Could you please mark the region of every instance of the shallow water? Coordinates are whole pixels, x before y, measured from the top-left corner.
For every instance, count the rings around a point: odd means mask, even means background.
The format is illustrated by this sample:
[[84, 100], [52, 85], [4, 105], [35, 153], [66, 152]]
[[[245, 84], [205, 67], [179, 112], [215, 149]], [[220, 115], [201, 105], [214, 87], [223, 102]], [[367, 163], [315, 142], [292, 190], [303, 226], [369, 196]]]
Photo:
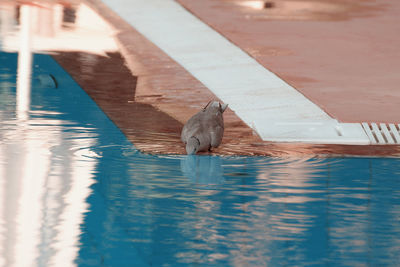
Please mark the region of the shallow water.
[[[400, 264], [400, 182], [399, 159], [371, 158], [333, 158], [327, 159], [305, 158], [231, 157], [203, 156], [158, 156], [139, 153], [119, 130], [50, 56], [35, 55], [33, 81], [29, 111], [21, 111], [16, 106], [16, 54], [1, 52], [0, 113], [0, 257], [0, 266], [68, 266], [72, 265], [87, 266], [311, 266], [331, 265], [336, 266], [396, 266]], [[58, 84], [57, 88], [51, 83], [43, 83], [36, 77], [50, 73], [55, 77]]]

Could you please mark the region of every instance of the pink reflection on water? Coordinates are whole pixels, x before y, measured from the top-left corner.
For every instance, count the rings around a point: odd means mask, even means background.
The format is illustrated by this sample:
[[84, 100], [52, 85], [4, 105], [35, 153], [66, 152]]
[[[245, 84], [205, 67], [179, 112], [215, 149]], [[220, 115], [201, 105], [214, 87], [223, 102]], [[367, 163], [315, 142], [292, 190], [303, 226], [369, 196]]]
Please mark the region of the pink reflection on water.
[[89, 209], [86, 200], [92, 190], [88, 189], [93, 183], [93, 173], [98, 160], [94, 157], [87, 157], [87, 152], [78, 148], [95, 145], [96, 138], [89, 138], [92, 134], [63, 132], [61, 124], [65, 124], [65, 121], [36, 119], [32, 121], [4, 121], [9, 125], [6, 134], [8, 143], [0, 146], [0, 260], [0, 266], [34, 266], [38, 265], [67, 266], [74, 265], [74, 260], [77, 256], [79, 246], [80, 226], [83, 222], [83, 214]]
[[31, 92], [32, 53], [52, 51], [83, 51], [90, 50], [91, 53], [104, 54], [111, 51], [116, 51], [117, 47], [111, 35], [113, 31], [96, 13], [83, 3], [75, 2], [65, 6], [56, 1], [30, 2], [20, 2], [9, 1], [0, 3], [0, 30], [2, 51], [11, 52], [18, 52], [16, 111], [15, 117], [5, 114], [0, 114], [1, 121], [0, 160], [0, 266], [73, 266], [79, 248], [80, 226], [83, 222], [83, 214], [89, 209], [86, 200], [91, 191], [89, 187], [94, 183], [93, 174], [98, 160], [87, 150], [82, 150], [81, 147], [90, 147], [96, 143], [96, 135], [80, 128], [72, 132], [62, 131], [66, 121], [43, 119], [40, 115], [50, 115], [47, 111], [37, 115], [35, 119], [30, 118]]

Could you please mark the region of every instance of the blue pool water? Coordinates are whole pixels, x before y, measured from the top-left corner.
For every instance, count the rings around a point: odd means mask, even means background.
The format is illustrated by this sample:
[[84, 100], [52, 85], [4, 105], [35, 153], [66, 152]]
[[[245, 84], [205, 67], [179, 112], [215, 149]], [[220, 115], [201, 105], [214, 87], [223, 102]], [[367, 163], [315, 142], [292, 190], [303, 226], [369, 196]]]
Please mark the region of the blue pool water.
[[[179, 156], [148, 155], [140, 153], [85, 93], [50, 56], [35, 55], [29, 116], [21, 116], [16, 108], [17, 55], [0, 52], [0, 266], [21, 266], [25, 263], [34, 266], [165, 266], [400, 266], [400, 159], [378, 158], [278, 158], [256, 157]], [[57, 88], [42, 82], [36, 77], [52, 74], [57, 80]]]

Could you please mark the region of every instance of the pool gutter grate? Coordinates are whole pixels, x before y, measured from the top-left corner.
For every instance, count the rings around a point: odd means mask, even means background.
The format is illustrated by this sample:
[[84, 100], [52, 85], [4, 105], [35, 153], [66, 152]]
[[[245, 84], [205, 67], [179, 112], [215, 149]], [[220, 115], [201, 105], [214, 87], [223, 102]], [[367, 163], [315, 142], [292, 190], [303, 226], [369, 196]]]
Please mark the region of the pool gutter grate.
[[362, 125], [363, 128], [371, 142], [371, 144], [400, 144], [400, 124], [397, 125], [392, 123], [388, 124], [384, 123], [369, 123], [363, 122]]

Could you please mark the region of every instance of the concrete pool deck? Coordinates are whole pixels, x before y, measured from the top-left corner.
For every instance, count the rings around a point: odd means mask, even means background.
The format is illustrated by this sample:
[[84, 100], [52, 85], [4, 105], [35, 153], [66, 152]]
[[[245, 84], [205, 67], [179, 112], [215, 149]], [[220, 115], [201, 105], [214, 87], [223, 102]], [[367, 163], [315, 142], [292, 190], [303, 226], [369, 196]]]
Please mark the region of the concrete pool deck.
[[[399, 109], [399, 93], [394, 89], [398, 76], [388, 66], [395, 67], [397, 56], [394, 47], [400, 40], [386, 31], [381, 37], [391, 38], [392, 43], [385, 39], [371, 43], [360, 37], [361, 26], [380, 21], [380, 26], [392, 22], [392, 31], [396, 30], [397, 24], [393, 23], [394, 16], [391, 10], [388, 17], [381, 18], [387, 7], [361, 4], [347, 5], [339, 1], [333, 6], [323, 1], [311, 1], [324, 10], [300, 7], [303, 13], [291, 12], [290, 3], [305, 3], [305, 1], [285, 1], [290, 4], [281, 8], [278, 4], [271, 4], [276, 10], [271, 17], [267, 16], [264, 9], [256, 9], [258, 1], [202, 1], [202, 5], [195, 1], [178, 1], [185, 7], [251, 57], [258, 64], [267, 68], [291, 88], [295, 88], [297, 95], [304, 98], [308, 102], [317, 106], [317, 115], [313, 118], [313, 113], [305, 114], [303, 109], [294, 109], [298, 114], [311, 116], [308, 127], [315, 128], [316, 122], [323, 125], [327, 122], [350, 125], [368, 122], [399, 123], [397, 116]], [[185, 121], [211, 99], [225, 99], [227, 94], [216, 93], [213, 86], [213, 81], [199, 79], [199, 75], [190, 71], [193, 67], [190, 60], [183, 66], [150, 40], [101, 2], [96, 0], [86, 1], [103, 16], [118, 32], [117, 37], [122, 53], [130, 70], [137, 79], [130, 106], [111, 117], [105, 99], [103, 104], [96, 100], [99, 104], [128, 137], [134, 127], [131, 116], [127, 116], [132, 110], [133, 102], [142, 104], [155, 110], [153, 118], [157, 118], [157, 114], [163, 114], [170, 119], [155, 120], [157, 123], [148, 123], [148, 130], [139, 138], [133, 134], [130, 139], [141, 150], [153, 153], [183, 153], [179, 139], [180, 129]], [[234, 102], [242, 99], [244, 103], [245, 95], [227, 101], [235, 111], [229, 110], [225, 116], [226, 130], [222, 146], [214, 152], [220, 154], [270, 155], [295, 154], [374, 155], [398, 155], [399, 147], [394, 145], [353, 145], [357, 142], [339, 142], [314, 142], [318, 144], [293, 143], [271, 143], [260, 138], [260, 126], [249, 123], [241, 109], [241, 105]], [[374, 47], [380, 51], [374, 58], [374, 67], [365, 64], [373, 60], [365, 56], [373, 52]], [[129, 11], [129, 4], [122, 2], [105, 2], [113, 8], [118, 5]], [[71, 74], [73, 64], [63, 64], [62, 56], [55, 57]], [[348, 45], [339, 45], [341, 41], [347, 41], [353, 45], [352, 49], [345, 49]], [[361, 53], [357, 54], [357, 40], [360, 45], [369, 47], [360, 48]], [[359, 33], [355, 38], [351, 38], [351, 29]], [[270, 112], [275, 116], [281, 116], [279, 110]], [[329, 34], [338, 44], [327, 38], [326, 28]], [[375, 90], [379, 79], [382, 90]], [[152, 144], [148, 142], [149, 137], [159, 142]], [[354, 58], [342, 51], [353, 52]], [[265, 119], [266, 128], [272, 123]], [[381, 31], [380, 27], [376, 26], [372, 30]], [[144, 21], [149, 19], [148, 15], [143, 15]], [[155, 124], [159, 127], [155, 130], [151, 129]], [[370, 73], [371, 69], [375, 70], [375, 76]], [[291, 123], [300, 119], [295, 116]], [[340, 66], [347, 67], [338, 72]], [[79, 74], [73, 77], [79, 81]], [[80, 85], [86, 90], [89, 86]], [[388, 48], [384, 54], [385, 43]], [[295, 13], [299, 16], [289, 17]], [[384, 61], [386, 55], [389, 61]], [[334, 123], [333, 130], [337, 131]], [[163, 11], [161, 4], [159, 11]]]

